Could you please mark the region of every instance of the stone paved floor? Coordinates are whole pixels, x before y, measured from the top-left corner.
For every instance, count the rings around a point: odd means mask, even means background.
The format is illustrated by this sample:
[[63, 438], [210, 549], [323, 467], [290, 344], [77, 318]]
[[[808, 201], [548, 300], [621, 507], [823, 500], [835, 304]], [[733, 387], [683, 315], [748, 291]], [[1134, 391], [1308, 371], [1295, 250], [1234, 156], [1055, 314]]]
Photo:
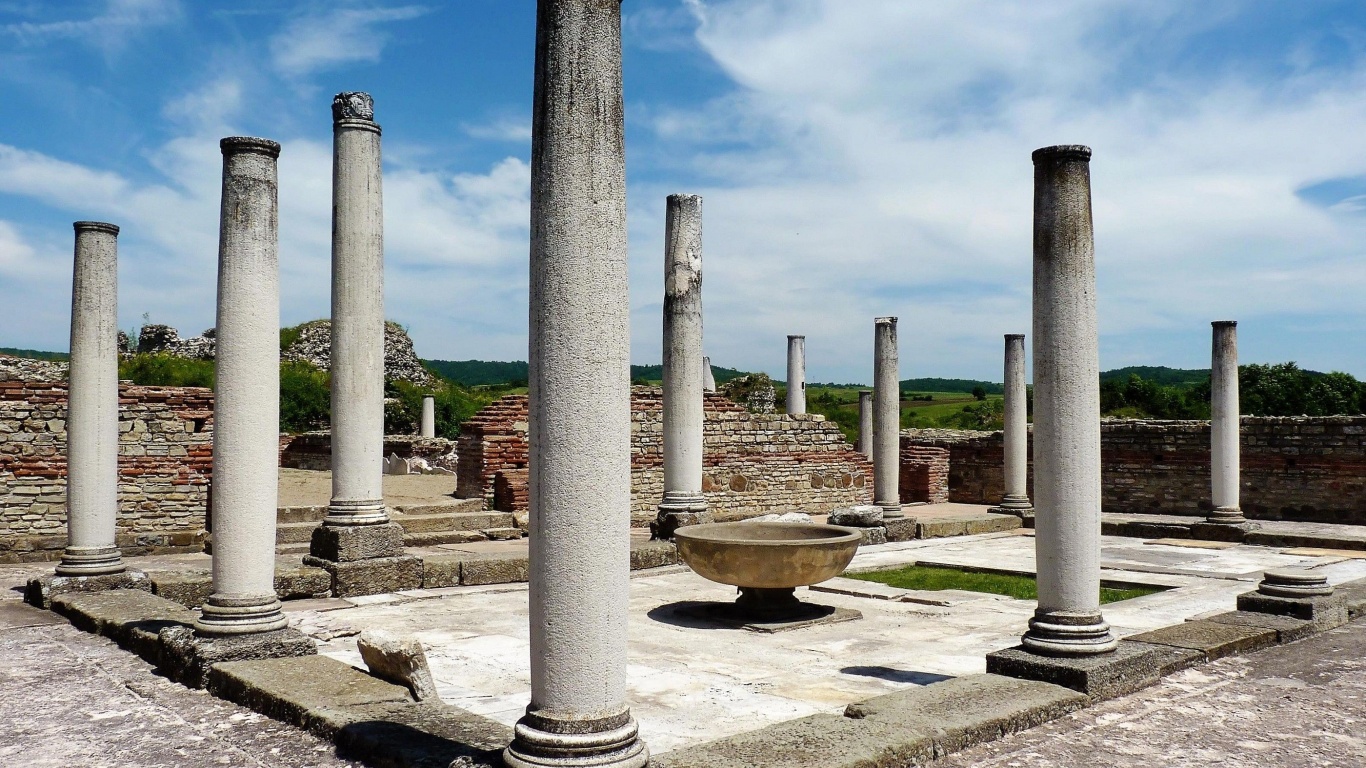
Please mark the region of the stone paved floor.
[[184, 688], [152, 673], [150, 665], [103, 638], [81, 632], [56, 615], [28, 607], [6, 594], [0, 601], [0, 765], [15, 768], [197, 768], [350, 768], [360, 765], [337, 758], [333, 746], [310, 735], [204, 693]]
[[1303, 641], [1182, 671], [1141, 692], [1076, 713], [1061, 720], [953, 755], [933, 765], [937, 768], [1177, 768], [1293, 768], [1306, 767], [1358, 768], [1366, 764], [1366, 622], [1361, 621]]

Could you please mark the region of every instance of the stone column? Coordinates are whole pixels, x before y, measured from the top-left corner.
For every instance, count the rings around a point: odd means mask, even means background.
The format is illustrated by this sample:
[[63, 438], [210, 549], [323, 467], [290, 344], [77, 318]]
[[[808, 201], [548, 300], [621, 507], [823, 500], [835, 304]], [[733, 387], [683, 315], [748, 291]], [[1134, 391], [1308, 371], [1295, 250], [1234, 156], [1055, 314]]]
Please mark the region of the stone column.
[[804, 345], [805, 337], [800, 335], [789, 335], [787, 351], [787, 382], [786, 413], [790, 415], [805, 414], [806, 408]]
[[1113, 651], [1118, 643], [1100, 612], [1100, 466], [1099, 374], [1094, 255], [1089, 172], [1090, 149], [1083, 146], [1056, 146], [1035, 150], [1033, 298], [1033, 332], [1035, 384], [1034, 450], [1038, 607], [1021, 642], [1029, 651], [1049, 655], [1083, 655]]
[[717, 392], [717, 387], [709, 357], [703, 357], [703, 392]]
[[68, 542], [56, 571], [59, 576], [93, 576], [121, 573], [126, 569], [115, 540], [118, 505], [118, 412], [117, 237], [120, 227], [102, 222], [76, 221], [69, 368], [68, 411], [66, 423], [68, 472], [67, 482]]
[[1217, 321], [1212, 323], [1211, 409], [1211, 472], [1212, 510], [1208, 517], [1208, 523], [1237, 524], [1247, 522], [1240, 508], [1240, 415], [1236, 321]]
[[663, 457], [664, 495], [658, 510], [656, 535], [667, 539], [678, 526], [711, 521], [702, 492], [705, 359], [702, 355], [703, 326], [702, 305], [702, 198], [695, 195], [671, 195], [667, 198], [666, 221], [665, 287], [663, 314]]
[[422, 402], [421, 424], [420, 435], [425, 438], [431, 438], [435, 437], [435, 407], [434, 396], [424, 396]]
[[626, 701], [631, 439], [625, 168], [619, 0], [539, 0], [537, 14], [531, 196], [529, 400], [529, 585], [531, 701], [503, 758], [510, 766], [644, 766], [650, 759]]
[[1004, 395], [1004, 496], [998, 508], [999, 511], [1024, 517], [1032, 514], [1033, 508], [1028, 496], [1027, 482], [1028, 474], [1028, 439], [1027, 390], [1025, 374], [1025, 336], [1021, 334], [1006, 334], [1005, 339]]
[[874, 413], [873, 400], [874, 392], [870, 390], [859, 390], [859, 421], [860, 429], [857, 450], [862, 453], [871, 461], [874, 454]]
[[277, 171], [280, 144], [260, 138], [234, 137], [222, 139], [223, 177], [220, 227], [213, 460], [213, 589], [194, 627], [200, 635], [239, 635], [285, 628], [286, 622], [274, 586], [279, 440], [279, 303]]
[[873, 459], [874, 467], [874, 504], [883, 508], [884, 518], [898, 518], [903, 516], [899, 496], [899, 480], [900, 464], [899, 453], [900, 419], [899, 358], [897, 335], [897, 317], [880, 317], [875, 320]]

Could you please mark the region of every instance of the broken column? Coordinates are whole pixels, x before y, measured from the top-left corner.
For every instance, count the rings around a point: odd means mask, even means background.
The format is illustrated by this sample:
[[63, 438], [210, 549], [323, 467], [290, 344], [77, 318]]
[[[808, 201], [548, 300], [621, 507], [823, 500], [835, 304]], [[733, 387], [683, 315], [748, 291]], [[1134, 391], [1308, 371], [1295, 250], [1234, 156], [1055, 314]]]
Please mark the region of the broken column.
[[325, 568], [332, 574], [336, 596], [372, 594], [420, 587], [421, 583], [420, 561], [403, 553], [403, 528], [391, 521], [383, 499], [385, 340], [383, 292], [383, 222], [380, 126], [374, 121], [373, 100], [367, 93], [345, 92], [335, 95], [332, 105], [334, 136], [333, 177], [331, 373], [332, 498], [322, 524], [313, 531], [307, 564]]
[[896, 317], [881, 317], [875, 319], [873, 459], [874, 467], [874, 504], [883, 508], [884, 518], [899, 518], [903, 516], [899, 496], [899, 471], [900, 406], [899, 363]]
[[422, 404], [420, 436], [426, 438], [432, 438], [436, 436], [435, 429], [435, 405], [434, 396], [424, 396], [422, 400]]
[[1038, 607], [1021, 642], [1028, 651], [1047, 655], [1085, 655], [1113, 651], [1118, 643], [1100, 611], [1100, 497], [1101, 481], [1099, 375], [1094, 256], [1089, 169], [1090, 148], [1066, 144], [1040, 149], [1032, 153], [1035, 169], [1033, 291], [1033, 333], [1035, 383], [1034, 460]]
[[194, 627], [200, 635], [242, 635], [282, 629], [287, 624], [274, 588], [279, 437], [279, 305], [277, 163], [281, 145], [264, 138], [233, 137], [222, 139], [223, 168], [217, 304], [212, 499], [213, 588]]
[[529, 402], [529, 584], [531, 701], [503, 758], [510, 766], [644, 766], [650, 759], [626, 700], [631, 438], [625, 165], [621, 62], [621, 8], [619, 0], [539, 0], [537, 17], [531, 195]]
[[871, 461], [873, 457], [874, 434], [873, 405], [873, 390], [860, 390], [858, 404], [860, 429], [857, 450]]
[[1004, 393], [1004, 495], [997, 511], [1025, 517], [1032, 515], [1033, 508], [1028, 496], [1028, 440], [1027, 390], [1025, 374], [1025, 336], [1021, 334], [1006, 334], [1005, 339]]
[[790, 415], [806, 414], [804, 344], [805, 337], [801, 335], [789, 335], [787, 351], [787, 380], [786, 413]]
[[117, 263], [117, 225], [81, 220], [74, 223], [75, 234], [67, 421], [67, 475], [68, 542], [56, 571], [57, 576], [95, 576], [121, 573], [126, 569], [115, 540], [118, 505], [118, 434]]
[[677, 527], [710, 521], [702, 491], [703, 459], [703, 390], [705, 365], [702, 354], [703, 326], [701, 289], [702, 283], [702, 198], [695, 195], [669, 195], [666, 206], [665, 292], [663, 310], [663, 471], [664, 491], [654, 528], [656, 537], [669, 539]]
[[1212, 323], [1211, 412], [1211, 472], [1212, 510], [1207, 518], [1209, 523], [1238, 524], [1247, 522], [1240, 508], [1240, 417], [1236, 321], [1217, 321]]
[[717, 386], [711, 366], [710, 358], [703, 356], [703, 392], [717, 392]]

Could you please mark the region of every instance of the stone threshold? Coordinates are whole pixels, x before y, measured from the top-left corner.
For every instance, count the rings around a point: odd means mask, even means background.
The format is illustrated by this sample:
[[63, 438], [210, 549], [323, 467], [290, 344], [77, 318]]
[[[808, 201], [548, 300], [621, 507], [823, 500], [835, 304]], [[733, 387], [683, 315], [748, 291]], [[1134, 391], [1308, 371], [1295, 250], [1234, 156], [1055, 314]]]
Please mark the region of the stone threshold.
[[1361, 552], [1366, 551], [1366, 526], [1362, 526], [1361, 532], [1342, 533], [1326, 523], [1320, 530], [1313, 530], [1313, 524], [1286, 524], [1282, 521], [1264, 520], [1249, 520], [1247, 524], [1234, 526], [1208, 523], [1203, 517], [1153, 514], [1131, 515], [1102, 513], [1102, 534], [1135, 538], [1196, 540], [1286, 548], [1312, 548]]
[[1054, 720], [1101, 701], [1136, 692], [1177, 671], [1228, 656], [1296, 641], [1366, 616], [1366, 578], [1336, 586], [1334, 603], [1346, 607], [1343, 613], [1316, 620], [1238, 610], [1151, 631], [1122, 640], [1114, 653], [1091, 657], [1053, 658], [1034, 655], [1018, 647], [988, 654], [988, 673], [964, 676], [852, 703], [839, 715], [817, 714], [654, 756], [651, 768], [897, 768], [926, 765], [937, 758]]

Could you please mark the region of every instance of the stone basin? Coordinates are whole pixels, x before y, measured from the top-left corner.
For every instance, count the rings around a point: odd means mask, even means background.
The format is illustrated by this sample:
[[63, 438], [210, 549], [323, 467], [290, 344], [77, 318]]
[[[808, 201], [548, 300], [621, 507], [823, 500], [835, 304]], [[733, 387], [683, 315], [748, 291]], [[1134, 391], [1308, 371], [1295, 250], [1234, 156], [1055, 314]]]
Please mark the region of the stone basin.
[[685, 526], [675, 531], [675, 540], [682, 559], [698, 574], [712, 581], [744, 588], [763, 589], [788, 589], [820, 583], [836, 576], [844, 570], [855, 555], [862, 538], [861, 533], [853, 529], [812, 523], [748, 522], [734, 522]]

